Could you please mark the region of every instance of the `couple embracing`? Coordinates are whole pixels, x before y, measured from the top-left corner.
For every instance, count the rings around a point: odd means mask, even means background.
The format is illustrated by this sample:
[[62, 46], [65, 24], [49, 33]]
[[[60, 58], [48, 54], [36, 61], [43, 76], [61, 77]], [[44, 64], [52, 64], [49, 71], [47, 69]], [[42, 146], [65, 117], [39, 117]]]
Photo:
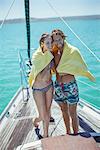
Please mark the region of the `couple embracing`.
[[[36, 103], [39, 114], [39, 117], [34, 119], [34, 126], [37, 126], [40, 121], [43, 121], [43, 128], [44, 132], [43, 137], [48, 137], [48, 133], [49, 123], [51, 115], [50, 110], [53, 98], [57, 103], [58, 103], [61, 109], [66, 129], [66, 133], [69, 134], [73, 133], [76, 134], [78, 133], [78, 123], [77, 108], [77, 104], [79, 100], [79, 93], [77, 83], [75, 77], [76, 76], [83, 76], [87, 77], [94, 82], [94, 78], [90, 72], [88, 71], [87, 66], [78, 49], [75, 47], [71, 45], [66, 41], [66, 37], [62, 31], [58, 29], [54, 29], [51, 34], [46, 33], [42, 35], [39, 41], [39, 48], [33, 53], [32, 60], [32, 66], [31, 71], [29, 77], [29, 84], [32, 88], [33, 96]], [[56, 79], [55, 83], [53, 83], [52, 76], [54, 74], [56, 75]], [[72, 132], [71, 130], [71, 125], [73, 130]]]

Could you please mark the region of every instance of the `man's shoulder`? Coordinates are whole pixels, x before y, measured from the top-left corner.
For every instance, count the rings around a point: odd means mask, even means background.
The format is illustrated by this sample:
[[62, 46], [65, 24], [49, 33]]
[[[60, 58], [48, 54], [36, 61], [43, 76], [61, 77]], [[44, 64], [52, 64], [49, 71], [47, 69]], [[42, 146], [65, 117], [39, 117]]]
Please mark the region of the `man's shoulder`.
[[65, 42], [65, 46], [67, 46], [69, 48], [73, 49], [77, 51], [78, 50], [79, 52], [79, 48], [70, 43], [69, 44], [66, 40]]

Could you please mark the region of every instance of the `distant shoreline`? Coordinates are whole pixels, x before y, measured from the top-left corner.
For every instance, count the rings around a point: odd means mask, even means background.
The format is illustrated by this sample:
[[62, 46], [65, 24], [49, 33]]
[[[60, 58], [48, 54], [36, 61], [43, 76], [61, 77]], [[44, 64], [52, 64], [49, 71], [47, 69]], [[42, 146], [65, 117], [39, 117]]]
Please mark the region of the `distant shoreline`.
[[[87, 15], [83, 16], [68, 16], [67, 17], [65, 16], [61, 18], [71, 20], [82, 19], [100, 19], [100, 15]], [[60, 20], [59, 17], [53, 17], [55, 18], [52, 17], [50, 18], [31, 18], [30, 20], [31, 22], [44, 21], [55, 21], [58, 20], [56, 21]], [[21, 23], [25, 22], [25, 19], [23, 18], [18, 18], [14, 19], [9, 19], [5, 20], [5, 23]], [[0, 25], [2, 22], [2, 20], [0, 20]]]

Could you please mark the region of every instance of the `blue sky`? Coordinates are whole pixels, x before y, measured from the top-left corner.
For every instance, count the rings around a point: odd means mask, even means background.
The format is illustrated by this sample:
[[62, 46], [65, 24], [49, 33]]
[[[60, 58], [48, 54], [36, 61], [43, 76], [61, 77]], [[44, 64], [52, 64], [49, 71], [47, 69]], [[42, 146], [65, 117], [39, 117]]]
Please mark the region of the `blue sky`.
[[[83, 15], [87, 15], [100, 14], [100, 0], [49, 0], [50, 2], [57, 10], [61, 15], [62, 16], [72, 16]], [[36, 17], [40, 18], [49, 17], [55, 17], [57, 16], [53, 10], [50, 7], [47, 2], [47, 0], [30, 0], [30, 11], [31, 17]], [[24, 0], [15, 0], [14, 4], [7, 18], [7, 19], [18, 18], [24, 18]], [[5, 16], [13, 0], [0, 0], [0, 20], [2, 20]]]

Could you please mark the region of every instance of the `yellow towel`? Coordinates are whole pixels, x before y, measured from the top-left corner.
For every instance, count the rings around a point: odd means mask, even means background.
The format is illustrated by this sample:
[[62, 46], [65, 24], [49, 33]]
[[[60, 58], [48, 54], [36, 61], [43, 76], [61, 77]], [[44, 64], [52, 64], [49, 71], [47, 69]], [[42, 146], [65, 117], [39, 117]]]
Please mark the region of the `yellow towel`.
[[29, 84], [32, 88], [32, 86], [35, 80], [37, 75], [48, 65], [53, 58], [53, 54], [52, 56], [51, 52], [47, 51], [44, 53], [42, 51], [40, 47], [39, 47], [33, 55], [32, 58], [32, 66], [31, 71], [29, 77]]
[[62, 73], [60, 74], [66, 73], [71, 74], [77, 76], [83, 76], [88, 77], [91, 81], [95, 81], [95, 79], [93, 75], [89, 72], [86, 64], [79, 51], [77, 48], [72, 46], [66, 42], [64, 44], [64, 48], [63, 52], [59, 65], [58, 64], [57, 69], [58, 73]]

